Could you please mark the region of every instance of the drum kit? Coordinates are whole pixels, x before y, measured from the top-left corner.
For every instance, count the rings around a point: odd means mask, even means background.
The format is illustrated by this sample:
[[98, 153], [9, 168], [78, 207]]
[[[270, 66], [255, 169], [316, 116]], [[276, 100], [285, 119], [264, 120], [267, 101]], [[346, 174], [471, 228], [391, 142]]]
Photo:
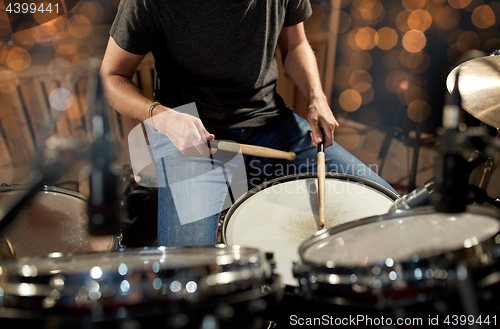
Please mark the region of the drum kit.
[[[468, 205], [466, 188], [467, 168], [466, 149], [472, 145], [489, 156], [500, 147], [497, 140], [477, 130], [458, 131], [458, 102], [452, 98], [445, 107], [441, 143], [441, 155], [436, 167], [436, 180], [416, 193], [401, 198], [392, 192], [368, 180], [341, 174], [325, 174], [325, 229], [319, 223], [318, 175], [314, 173], [293, 175], [269, 181], [252, 189], [231, 207], [221, 223], [221, 244], [211, 247], [191, 247], [177, 248], [151, 247], [109, 250], [109, 240], [93, 240], [82, 226], [82, 222], [92, 222], [92, 214], [85, 215], [86, 200], [77, 193], [48, 187], [38, 191], [28, 210], [23, 211], [16, 223], [21, 228], [0, 242], [13, 253], [0, 261], [0, 324], [4, 327], [26, 324], [44, 328], [147, 328], [155, 326], [174, 328], [285, 328], [298, 325], [326, 328], [342, 325], [377, 327], [426, 326], [455, 327], [499, 327], [500, 301], [500, 213], [493, 207]], [[450, 74], [452, 97], [456, 97], [460, 88], [465, 109], [488, 124], [500, 129], [500, 88], [488, 88], [493, 84], [500, 87], [500, 56], [472, 60], [459, 66], [460, 77], [456, 80], [455, 71]], [[28, 189], [24, 187], [1, 186], [0, 197]], [[37, 234], [45, 236], [42, 244], [31, 243]], [[417, 207], [431, 201], [435, 207]]]

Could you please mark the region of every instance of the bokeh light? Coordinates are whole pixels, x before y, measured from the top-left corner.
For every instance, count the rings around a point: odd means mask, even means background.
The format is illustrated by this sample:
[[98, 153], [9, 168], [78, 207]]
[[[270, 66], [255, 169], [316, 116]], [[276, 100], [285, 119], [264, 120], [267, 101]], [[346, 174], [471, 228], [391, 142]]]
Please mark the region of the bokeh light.
[[103, 17], [103, 10], [102, 6], [98, 3], [93, 1], [89, 1], [84, 3], [80, 6], [80, 11], [79, 9], [80, 14], [88, 19], [94, 24], [96, 24], [102, 21]]
[[404, 49], [408, 51], [408, 52], [415, 53], [422, 51], [426, 44], [426, 38], [425, 34], [421, 31], [417, 30], [411, 30], [407, 32], [404, 34], [402, 41]]
[[407, 74], [401, 71], [391, 71], [387, 76], [385, 82], [386, 86], [389, 91], [393, 93], [398, 93], [401, 89], [405, 89], [404, 88], [403, 86], [407, 84], [409, 78]]
[[432, 18], [429, 12], [425, 10], [420, 9], [410, 13], [407, 24], [410, 29], [415, 30], [425, 31], [429, 29], [432, 23]]
[[418, 100], [428, 101], [429, 97], [427, 92], [425, 89], [418, 86], [411, 86], [405, 94], [405, 104], [410, 105], [413, 101]]
[[368, 70], [371, 68], [373, 61], [371, 56], [368, 52], [364, 51], [356, 51], [350, 56], [349, 61], [350, 68], [355, 71], [356, 70]]
[[66, 115], [67, 113], [68, 118], [73, 119], [81, 119], [87, 112], [88, 107], [87, 104], [85, 97], [79, 96], [73, 96], [74, 98], [71, 105], [67, 108]]
[[343, 91], [340, 96], [339, 99], [339, 104], [342, 109], [348, 112], [352, 112], [355, 111], [361, 106], [362, 102], [362, 98], [359, 92], [355, 90], [351, 89], [346, 89], [348, 90]]
[[397, 44], [398, 40], [398, 36], [397, 32], [393, 29], [389, 27], [383, 27], [377, 31], [374, 37], [374, 41], [377, 46], [378, 47], [383, 50], [388, 50], [394, 48]]
[[72, 92], [65, 88], [56, 88], [50, 93], [49, 98], [50, 105], [55, 109], [61, 111], [62, 111], [66, 110], [72, 106], [74, 102], [74, 98]]
[[335, 134], [335, 140], [347, 150], [352, 150], [356, 148], [359, 144], [360, 142], [360, 135], [355, 129], [347, 127], [348, 128], [340, 128], [338, 132], [338, 133]]
[[431, 113], [431, 109], [429, 105], [426, 101], [422, 100], [415, 100], [409, 104], [407, 110], [407, 114], [410, 119], [415, 122], [418, 123], [426, 121], [429, 117]]
[[350, 75], [349, 80], [349, 84], [352, 88], [353, 87], [359, 83], [362, 82], [368, 83], [370, 86], [372, 83], [372, 77], [369, 72], [368, 72], [364, 70], [356, 70]]
[[402, 0], [402, 4], [405, 9], [409, 11], [414, 11], [420, 9], [422, 9], [426, 4], [426, 0]]
[[402, 10], [397, 16], [395, 21], [398, 28], [401, 32], [406, 32], [410, 30], [409, 26], [408, 25], [408, 20], [410, 16], [411, 12], [406, 10]]
[[453, 9], [449, 7], [442, 7], [436, 14], [434, 20], [438, 26], [442, 29], [446, 30], [450, 30], [454, 28], [458, 25], [460, 21], [460, 17], [457, 11], [458, 10]]
[[471, 4], [471, 0], [448, 0], [449, 5], [453, 8], [458, 9], [463, 9], [467, 7], [467, 6]]
[[4, 93], [10, 93], [16, 90], [18, 85], [20, 81], [18, 76], [14, 71], [10, 70], [0, 70], [0, 91]]
[[361, 28], [356, 32], [355, 41], [358, 48], [365, 50], [369, 50], [374, 48], [376, 44], [375, 43], [375, 38], [376, 32], [373, 28], [367, 27], [363, 27], [365, 28]]
[[13, 47], [9, 52], [7, 56], [7, 65], [12, 69], [17, 71], [21, 71], [27, 69], [31, 63], [31, 58], [30, 54], [26, 50], [19, 47]]
[[460, 52], [464, 53], [470, 50], [475, 49], [480, 49], [481, 43], [479, 36], [474, 32], [472, 31], [466, 31], [459, 36], [457, 40], [457, 48]]
[[491, 26], [496, 22], [495, 18], [495, 14], [491, 8], [487, 5], [483, 5], [478, 7], [473, 11], [471, 18], [473, 24], [477, 27], [481, 29], [485, 29]]
[[73, 37], [81, 39], [82, 38], [86, 37], [91, 32], [92, 28], [91, 23], [89, 19], [82, 15], [76, 15], [72, 17], [71, 18], [68, 23], [68, 31]]

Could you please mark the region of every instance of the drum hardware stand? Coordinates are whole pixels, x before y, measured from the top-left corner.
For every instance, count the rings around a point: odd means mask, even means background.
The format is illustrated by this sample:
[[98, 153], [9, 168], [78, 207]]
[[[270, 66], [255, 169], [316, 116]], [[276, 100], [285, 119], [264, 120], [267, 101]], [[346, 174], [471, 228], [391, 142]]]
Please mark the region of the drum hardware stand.
[[[491, 177], [497, 166], [496, 165], [494, 161], [494, 158], [496, 154], [496, 151], [492, 156], [488, 157], [487, 161], [485, 162], [484, 167], [483, 173], [479, 184], [479, 187], [485, 190], [486, 190], [489, 184]], [[500, 129], [497, 129], [497, 134], [495, 139], [497, 142], [500, 138]], [[480, 125], [483, 126], [483, 123]]]
[[[458, 290], [462, 306], [463, 306], [463, 311], [466, 316], [473, 316], [476, 320], [480, 314], [478, 304], [477, 296], [475, 292], [473, 283], [466, 267], [463, 263], [459, 264], [456, 270], [458, 281]], [[475, 321], [473, 325], [468, 324], [467, 328], [481, 328]]]

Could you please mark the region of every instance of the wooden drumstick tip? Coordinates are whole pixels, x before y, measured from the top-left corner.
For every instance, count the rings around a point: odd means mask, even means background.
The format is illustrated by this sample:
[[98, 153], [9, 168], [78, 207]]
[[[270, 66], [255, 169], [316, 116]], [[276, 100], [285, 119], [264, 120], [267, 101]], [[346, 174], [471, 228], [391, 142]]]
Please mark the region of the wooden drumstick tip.
[[317, 172], [318, 184], [318, 194], [319, 216], [319, 225], [322, 229], [325, 225], [325, 177], [326, 179], [325, 170], [325, 155], [322, 143], [318, 149], [318, 168]]

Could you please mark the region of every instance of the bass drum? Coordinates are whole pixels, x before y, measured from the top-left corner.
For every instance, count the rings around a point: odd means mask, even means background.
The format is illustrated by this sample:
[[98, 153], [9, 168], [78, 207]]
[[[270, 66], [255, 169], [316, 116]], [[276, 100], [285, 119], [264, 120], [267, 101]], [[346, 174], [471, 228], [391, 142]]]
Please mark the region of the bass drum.
[[[68, 253], [110, 250], [113, 246], [113, 236], [89, 236], [87, 232], [87, 205], [85, 197], [77, 192], [68, 189], [50, 186], [44, 186], [18, 215], [16, 219], [7, 231], [6, 236], [11, 243], [18, 257], [42, 256], [54, 252]], [[0, 204], [6, 204], [16, 199], [26, 191], [26, 185], [2, 185], [0, 189]]]
[[267, 256], [257, 250], [248, 248], [217, 246], [215, 247], [149, 248], [66, 255], [56, 253], [45, 257], [26, 258], [0, 263], [0, 322], [8, 328], [31, 325], [35, 328], [73, 329], [96, 328], [197, 328], [263, 328], [266, 320], [281, 300], [280, 277], [273, 274], [272, 265]]
[[[292, 286], [299, 285], [293, 276], [293, 262], [299, 260], [298, 249], [301, 243], [321, 230], [319, 223], [317, 185], [317, 177], [315, 173], [288, 176], [269, 181], [252, 189], [234, 204], [225, 217], [222, 230], [222, 236], [223, 242], [229, 245], [239, 245], [257, 248], [265, 251], [273, 252], [277, 263], [277, 271], [282, 277], [285, 284]], [[334, 174], [327, 174], [325, 186], [325, 228], [331, 228], [347, 222], [387, 212], [398, 196], [391, 191], [377, 184], [362, 178], [348, 175]]]

